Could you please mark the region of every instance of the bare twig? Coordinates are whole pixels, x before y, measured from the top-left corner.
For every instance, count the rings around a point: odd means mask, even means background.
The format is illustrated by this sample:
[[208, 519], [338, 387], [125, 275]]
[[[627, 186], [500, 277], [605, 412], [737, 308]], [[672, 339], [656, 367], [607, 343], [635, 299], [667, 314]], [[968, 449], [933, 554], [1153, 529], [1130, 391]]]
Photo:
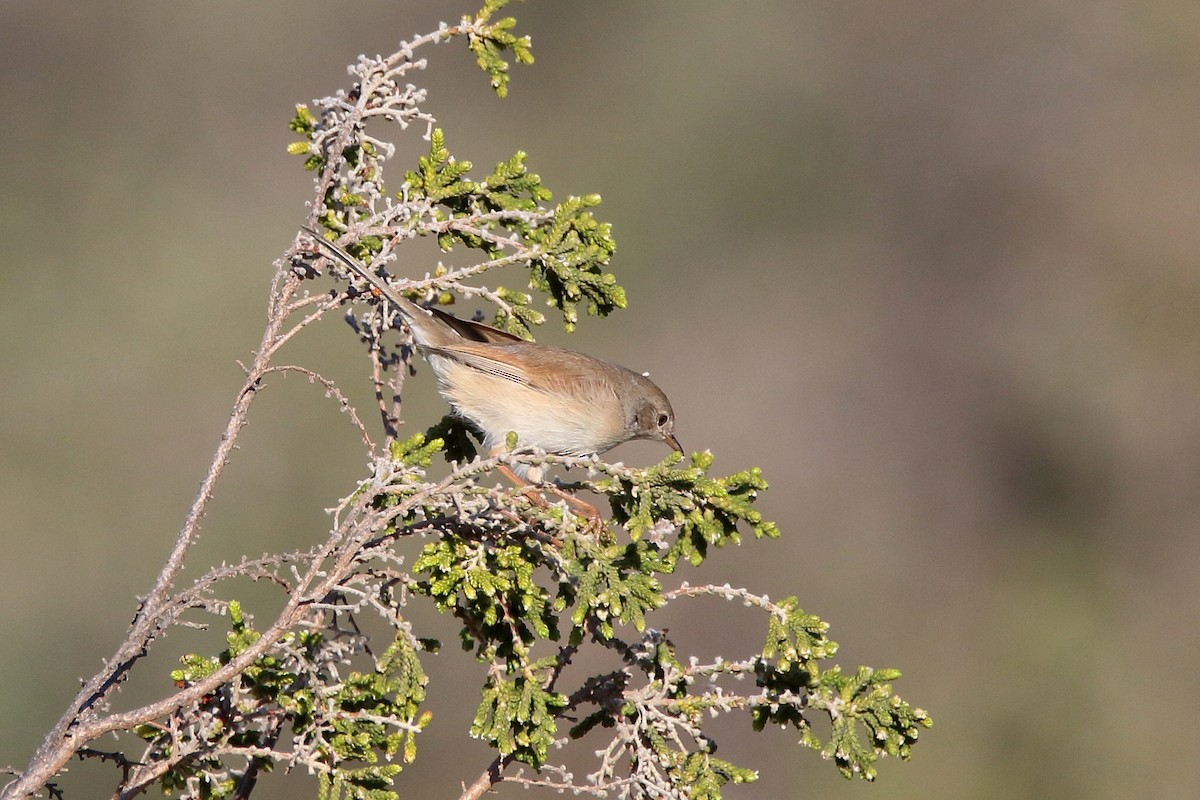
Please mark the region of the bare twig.
[[296, 372], [305, 376], [312, 382], [319, 383], [325, 387], [327, 396], [335, 398], [341, 407], [349, 416], [352, 422], [358, 430], [364, 443], [370, 452], [375, 452], [375, 446], [370, 437], [365, 426], [359, 417], [354, 407], [340, 390], [334, 382], [309, 369], [295, 365], [273, 366], [264, 371], [264, 375], [274, 373]]
[[[99, 734], [89, 734], [113, 690], [123, 682], [132, 666], [147, 653], [150, 644], [162, 630], [161, 612], [169, 605], [169, 593], [199, 532], [200, 523], [214, 494], [215, 488], [234, 448], [239, 434], [246, 423], [249, 409], [261, 386], [260, 380], [266, 373], [273, 344], [286, 317], [281, 313], [270, 316], [258, 352], [237, 395], [224, 432], [167, 560], [149, 592], [142, 601], [125, 640], [105, 663], [105, 668], [86, 682], [69, 707], [48, 734], [24, 773], [4, 789], [2, 797], [28, 797], [36, 792], [57, 773], [78, 748]], [[279, 266], [271, 303], [271, 310], [283, 309], [298, 285], [298, 279]]]
[[464, 788], [459, 800], [477, 800], [503, 779], [501, 774], [510, 761], [504, 757], [497, 757], [489, 766], [471, 785]]

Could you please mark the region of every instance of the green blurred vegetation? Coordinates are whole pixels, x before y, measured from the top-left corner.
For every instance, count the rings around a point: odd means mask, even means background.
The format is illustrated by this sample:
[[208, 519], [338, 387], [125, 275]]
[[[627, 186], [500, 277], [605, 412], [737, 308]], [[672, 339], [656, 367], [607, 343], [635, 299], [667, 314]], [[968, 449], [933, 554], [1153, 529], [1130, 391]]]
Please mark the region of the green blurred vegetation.
[[[650, 371], [673, 398], [685, 447], [714, 450], [725, 472], [761, 464], [775, 489], [761, 503], [785, 538], [722, 558], [705, 577], [790, 594], [837, 627], [846, 663], [890, 663], [904, 670], [905, 690], [938, 718], [914, 762], [883, 770], [874, 798], [1185, 797], [1199, 793], [1188, 736], [1200, 646], [1189, 632], [1200, 608], [1200, 279], [1196, 193], [1200, 7], [1184, 3], [795, 3], [528, 3], [517, 10], [538, 57], [497, 102], [467, 53], [436, 50], [429, 106], [458, 147], [484, 165], [527, 151], [530, 168], [567, 192], [600, 191], [619, 246], [613, 264], [630, 304], [608, 322], [584, 318], [570, 345]], [[271, 263], [290, 243], [312, 184], [285, 151], [293, 105], [345, 85], [344, 64], [459, 12], [446, 3], [356, 3], [351, 23], [327, 5], [98, 3], [2, 5], [0, 95], [5, 114], [1, 336], [0, 601], [5, 609], [0, 670], [0, 763], [24, 764], [77, 685], [112, 649], [173, 540], [240, 382], [236, 361], [258, 342]], [[261, 398], [193, 557], [197, 565], [319, 540], [328, 523], [320, 516], [365, 470], [354, 430], [316, 388], [288, 378]], [[463, 734], [480, 699], [430, 685], [434, 716], [418, 758], [411, 795], [451, 797], [491, 756]], [[747, 797], [848, 797], [866, 791], [795, 755], [791, 736], [722, 737], [722, 757], [763, 770]], [[294, 356], [367, 396], [353, 336], [334, 317], [295, 345]], [[126, 696], [152, 698], [187, 638], [172, 636], [139, 673]], [[409, 427], [420, 431], [444, 412], [426, 373], [410, 382]], [[428, 668], [473, 675], [471, 660], [444, 653]], [[699, 650], [737, 641], [738, 629], [695, 634]], [[1149, 693], [1127, 675], [1134, 667], [1174, 691]], [[291, 797], [296, 785], [273, 781], [255, 797]], [[78, 766], [65, 780], [87, 796], [88, 769]], [[649, 464], [651, 451], [630, 445], [615, 456]], [[561, 330], [542, 330], [542, 341], [567, 342]]]

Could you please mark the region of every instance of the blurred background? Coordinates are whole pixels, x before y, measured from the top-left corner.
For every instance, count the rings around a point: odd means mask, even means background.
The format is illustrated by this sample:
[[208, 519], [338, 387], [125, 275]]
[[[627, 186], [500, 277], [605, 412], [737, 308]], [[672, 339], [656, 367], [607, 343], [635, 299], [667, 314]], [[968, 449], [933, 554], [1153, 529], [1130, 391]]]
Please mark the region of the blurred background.
[[[799, 2], [554, 3], [536, 0], [511, 9], [534, 42], [535, 66], [515, 68], [509, 100], [496, 100], [461, 42], [427, 50], [428, 109], [446, 129], [450, 150], [483, 170], [520, 148], [557, 197], [598, 191], [620, 246], [611, 268], [630, 292], [630, 307], [609, 321], [586, 319], [570, 338], [552, 320], [540, 336], [651, 372], [673, 399], [684, 446], [714, 451], [721, 474], [760, 464], [774, 487], [760, 502], [786, 535], [718, 554], [697, 577], [798, 599], [832, 624], [841, 664], [899, 667], [898, 693], [935, 717], [909, 763], [883, 761], [877, 786], [845, 781], [787, 731], [755, 736], [740, 718], [721, 730], [721, 755], [763, 774], [729, 798], [1176, 798], [1200, 795], [1192, 725], [1200, 692], [1200, 265], [1200, 4], [1178, 0]], [[294, 105], [348, 86], [344, 65], [474, 9], [474, 3], [397, 0], [350, 3], [119, 3], [0, 5], [4, 254], [0, 258], [0, 609], [0, 764], [23, 766], [78, 687], [114, 649], [168, 551], [210, 457], [262, 327], [271, 267], [303, 221], [312, 178], [285, 150]], [[356, 432], [317, 387], [286, 377], [261, 396], [192, 557], [200, 565], [318, 542], [330, 524], [324, 514], [367, 470]], [[400, 788], [404, 796], [453, 797], [488, 764], [490, 751], [464, 734], [478, 700], [479, 668], [456, 648], [453, 624], [425, 619], [449, 644], [427, 667], [451, 676], [430, 688], [438, 714]], [[369, 411], [361, 348], [335, 312], [282, 355], [334, 377]], [[745, 652], [761, 639], [761, 620], [702, 603], [671, 611], [670, 629], [701, 654]], [[173, 633], [137, 671], [121, 706], [169, 693], [168, 669], [195, 643]], [[409, 428], [421, 431], [444, 412], [426, 371], [410, 382]], [[84, 797], [108, 795], [113, 771], [75, 763], [62, 783]], [[255, 797], [314, 796], [308, 777], [270, 777]], [[416, 131], [403, 141], [392, 184], [426, 147]], [[631, 444], [611, 456], [647, 464], [662, 451]]]

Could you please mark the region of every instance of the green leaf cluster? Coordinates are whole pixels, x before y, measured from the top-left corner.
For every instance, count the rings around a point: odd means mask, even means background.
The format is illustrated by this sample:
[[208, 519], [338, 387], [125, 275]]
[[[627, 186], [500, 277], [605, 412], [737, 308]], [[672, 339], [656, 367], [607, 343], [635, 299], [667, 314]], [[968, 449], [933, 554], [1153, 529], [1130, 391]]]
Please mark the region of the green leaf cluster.
[[[571, 197], [549, 210], [542, 207], [552, 199], [552, 193], [542, 185], [540, 177], [528, 171], [524, 151], [497, 165], [490, 174], [478, 183], [467, 178], [473, 164], [454, 158], [447, 149], [442, 129], [432, 131], [429, 154], [419, 157], [417, 169], [406, 172], [404, 198], [425, 198], [437, 204], [435, 215], [439, 246], [447, 252], [460, 245], [481, 251], [488, 259], [499, 259], [516, 234], [523, 242], [521, 260], [529, 263], [531, 288], [548, 294], [548, 303], [562, 311], [566, 328], [571, 331], [578, 320], [577, 304], [584, 304], [591, 315], [605, 315], [626, 305], [625, 293], [612, 274], [604, 271], [616, 247], [609, 224], [597, 221], [590, 210], [600, 204], [600, 196]], [[498, 311], [496, 325], [524, 337], [545, 318], [529, 307], [530, 295], [502, 288], [497, 293], [507, 307]]]
[[[372, 506], [378, 510], [393, 508], [426, 488], [425, 471], [432, 463], [432, 457], [444, 449], [445, 441], [440, 437], [417, 433], [404, 440], [393, 440], [389, 443], [388, 454], [393, 465], [388, 492], [377, 494], [372, 498]], [[394, 533], [396, 529], [413, 521], [425, 508], [410, 508], [392, 522], [389, 531]], [[372, 492], [375, 485], [374, 481], [363, 481], [358, 488], [358, 495]]]
[[486, 0], [484, 7], [476, 14], [475, 23], [469, 36], [469, 47], [476, 56], [478, 65], [490, 76], [492, 86], [498, 96], [504, 98], [507, 94], [509, 64], [502, 58], [504, 51], [510, 51], [519, 63], [531, 64], [534, 60], [531, 50], [531, 40], [529, 36], [517, 36], [510, 31], [515, 25], [515, 18], [509, 17], [490, 22], [492, 15], [507, 6], [512, 0]]
[[663, 570], [663, 565], [651, 548], [639, 543], [599, 545], [591, 541], [573, 537], [564, 544], [565, 573], [568, 578], [560, 583], [559, 605], [573, 608], [570, 619], [572, 623], [571, 644], [578, 645], [590, 629], [604, 641], [614, 637], [614, 622], [629, 625], [640, 633], [646, 630], [646, 615], [662, 605], [661, 586], [654, 574]]
[[[479, 251], [490, 261], [504, 261], [506, 249], [517, 250], [507, 258], [528, 264], [530, 288], [547, 295], [547, 303], [562, 312], [565, 329], [572, 330], [578, 322], [580, 304], [592, 316], [603, 316], [627, 305], [626, 294], [607, 267], [616, 248], [610, 224], [596, 220], [592, 210], [601, 203], [599, 195], [572, 196], [550, 208], [553, 195], [527, 167], [527, 154], [520, 151], [496, 166], [483, 180], [470, 180], [472, 162], [455, 158], [448, 149], [442, 128], [431, 130], [429, 153], [418, 158], [417, 168], [406, 172], [400, 199], [407, 203], [429, 202], [433, 207], [429, 215], [412, 215], [404, 225], [406, 236], [435, 234], [442, 251], [449, 252], [459, 245]], [[329, 230], [339, 233], [360, 222], [369, 223], [371, 212], [360, 185], [365, 181], [377, 181], [380, 158], [375, 147], [365, 140], [347, 147], [342, 155], [353, 176], [329, 184], [317, 221]], [[498, 286], [493, 295], [499, 301], [495, 325], [528, 339], [531, 329], [544, 322], [545, 316], [530, 306], [530, 294]], [[306, 168], [323, 168], [324, 156], [313, 152], [321, 125], [306, 107], [300, 105], [289, 126], [311, 139], [293, 144], [289, 151], [309, 155]], [[379, 236], [367, 236], [347, 247], [353, 256], [366, 259], [383, 248]]]
[[498, 308], [493, 320], [494, 326], [511, 333], [524, 337], [529, 338], [531, 329], [545, 323], [545, 315], [530, 306], [532, 298], [528, 293], [512, 290], [502, 286], [496, 288], [496, 295], [508, 308]]
[[[673, 646], [663, 637], [658, 636], [650, 655], [641, 662], [655, 684], [668, 686], [667, 696], [677, 698], [666, 709], [667, 713], [648, 714], [634, 702], [627, 702], [620, 712], [636, 726], [642, 747], [634, 748], [630, 754], [632, 773], [646, 772], [653, 774], [663, 769], [671, 785], [685, 792], [687, 797], [720, 800], [722, 788], [729, 783], [749, 783], [757, 780], [758, 773], [715, 757], [716, 743], [698, 731], [706, 714], [719, 708], [708, 695], [688, 695], [688, 684], [683, 667], [675, 657]], [[696, 750], [682, 749], [683, 742], [689, 735], [696, 740]], [[687, 733], [685, 721], [690, 724], [692, 731]]]
[[[215, 657], [205, 657], [194, 654], [188, 654], [181, 657], [182, 668], [171, 672], [170, 677], [177, 684], [181, 686], [191, 685], [209, 677], [259, 639], [261, 635], [249, 625], [240, 603], [236, 600], [230, 600], [226, 608], [230, 621], [230, 630], [226, 635], [227, 648]], [[254, 678], [259, 677], [268, 664], [264, 662], [260, 664], [256, 663], [252, 668], [257, 670], [250, 681], [250, 686], [255, 684]]]
[[[184, 741], [199, 738], [230, 753], [244, 747], [258, 747], [278, 738], [285, 725], [297, 744], [315, 752], [337, 776], [347, 796], [367, 800], [394, 800], [398, 796], [388, 789], [402, 765], [389, 762], [398, 757], [406, 764], [415, 759], [415, 734], [430, 723], [430, 714], [420, 712], [428, 680], [417, 654], [418, 644], [402, 632], [375, 662], [373, 671], [352, 671], [338, 682], [329, 668], [344, 657], [328, 649], [320, 631], [296, 631], [285, 634], [279, 646], [259, 657], [237, 677], [237, 687], [225, 684], [203, 698], [183, 737]], [[221, 798], [231, 796], [241, 774], [220, 757], [208, 756], [183, 761], [164, 774], [160, 784], [167, 790], [183, 789], [191, 780], [201, 787], [200, 797]], [[190, 654], [181, 659], [184, 666], [170, 675], [181, 687], [207, 677], [260, 638], [260, 634], [250, 627], [236, 600], [228, 604], [231, 623], [226, 649], [213, 658]], [[171, 735], [161, 726], [142, 726], [135, 732], [167, 755], [173, 745]], [[248, 757], [248, 762], [268, 771], [275, 762], [260, 752]]]
[[[766, 700], [751, 708], [754, 730], [762, 730], [768, 723], [793, 726], [801, 731], [801, 742], [832, 759], [846, 778], [858, 775], [871, 782], [877, 775], [875, 760], [884, 755], [908, 759], [920, 728], [933, 724], [927, 713], [908, 704], [892, 693], [890, 682], [900, 677], [898, 670], [861, 667], [852, 675], [845, 675], [837, 665], [821, 671], [820, 662], [836, 653], [838, 645], [826, 637], [828, 625], [814, 615], [802, 612], [793, 596], [780, 602], [771, 618], [761, 658], [755, 659], [756, 684], [765, 690]], [[823, 745], [804, 713], [807, 708], [823, 711], [831, 717], [831, 733]]]
[[501, 754], [538, 767], [543, 764], [557, 728], [557, 713], [566, 705], [566, 698], [548, 689], [550, 669], [557, 663], [554, 658], [534, 661], [530, 652], [535, 642], [559, 639], [557, 611], [562, 609], [562, 598], [554, 599], [535, 579], [535, 569], [545, 561], [545, 548], [527, 539], [497, 542], [453, 536], [426, 545], [414, 565], [414, 573], [424, 577], [414, 585], [415, 590], [432, 598], [441, 611], [450, 611], [463, 622], [462, 641], [464, 649], [474, 649], [480, 662], [503, 665], [509, 679], [494, 670], [490, 673], [470, 732], [495, 746]]
[[578, 321], [577, 304], [584, 302], [590, 316], [603, 316], [627, 305], [624, 289], [617, 285], [615, 275], [603, 271], [616, 249], [610, 224], [598, 222], [589, 209], [599, 206], [600, 195], [590, 194], [582, 197], [571, 197], [554, 208], [550, 223], [529, 232], [528, 238], [538, 254], [530, 262], [531, 271], [530, 286], [549, 295], [549, 303], [563, 312], [565, 328], [570, 332]]
[[544, 559], [544, 549], [528, 538], [495, 542], [482, 538], [446, 536], [426, 545], [413, 565], [414, 573], [422, 578], [414, 585], [416, 591], [432, 598], [440, 611], [450, 611], [465, 624], [463, 635], [464, 649], [475, 648], [478, 659], [488, 662], [499, 660], [513, 668], [526, 667], [529, 649], [535, 640], [558, 639], [558, 621], [552, 597], [534, 578], [535, 569]]
[[[370, 672], [351, 672], [332, 699], [335, 706], [341, 713], [332, 720], [332, 733], [321, 734], [335, 766], [352, 760], [374, 764], [382, 753], [389, 759], [399, 753], [407, 764], [415, 758], [415, 730], [395, 730], [371, 717], [396, 719], [423, 728], [431, 717], [417, 714], [426, 697], [427, 677], [418, 658], [414, 645], [402, 633], [377, 660], [376, 669]], [[376, 774], [365, 768], [362, 776], [369, 777]]]
[[[472, 731], [507, 756], [537, 766], [545, 762], [546, 749], [553, 740], [564, 698], [550, 689], [557, 658], [535, 660], [533, 651], [538, 642], [558, 642], [562, 622], [569, 619], [569, 648], [578, 648], [589, 635], [629, 653], [650, 680], [670, 683], [669, 695], [683, 700], [689, 691], [671, 645], [664, 637], [640, 657], [618, 640], [618, 625], [647, 633], [647, 617], [664, 603], [658, 575], [674, 571], [679, 558], [713, 542], [737, 541], [737, 524], [747, 522], [762, 536], [776, 532], [750, 505], [765, 484], [755, 471], [710, 479], [711, 456], [699, 455], [688, 469], [676, 469], [667, 464], [647, 470], [633, 470], [596, 488], [610, 495], [617, 504], [647, 501], [638, 508], [647, 534], [658, 519], [678, 517], [673, 543], [645, 534], [624, 543], [571, 531], [562, 525], [561, 509], [531, 505], [525, 518], [565, 534], [555, 546], [531, 534], [539, 525], [523, 530], [461, 527], [426, 545], [414, 565], [415, 590], [434, 599], [439, 609], [453, 613], [462, 623], [463, 648], [474, 649], [478, 660], [493, 665]], [[746, 780], [749, 774], [714, 758], [686, 761], [687, 775], [703, 773], [705, 785], [717, 786], [730, 779]], [[576, 726], [571, 735], [579, 737], [596, 725], [611, 725], [613, 709], [605, 706]], [[685, 755], [671, 749], [675, 765], [684, 776]], [[540, 574], [554, 589], [553, 593], [536, 580]], [[671, 739], [664, 732], [661, 745], [669, 750]]]
[[490, 675], [483, 689], [481, 703], [471, 728], [471, 734], [492, 744], [501, 754], [536, 767], [543, 765], [556, 736], [558, 715], [568, 704], [567, 697], [546, 688], [548, 671], [553, 665], [553, 658], [532, 664], [510, 680], [496, 675]]
[[779, 603], [769, 619], [768, 630], [761, 656], [755, 659], [756, 684], [764, 689], [768, 701], [751, 708], [752, 725], [756, 731], [762, 731], [767, 724], [792, 725], [801, 730], [803, 743], [818, 750], [821, 744], [803, 713], [811, 691], [820, 684], [822, 675], [820, 661], [837, 653], [838, 645], [825, 636], [829, 626], [816, 616], [801, 611], [795, 597], [788, 597]]
[[[605, 315], [626, 305], [626, 294], [607, 267], [615, 248], [610, 225], [598, 221], [591, 212], [601, 201], [597, 194], [573, 197], [549, 209], [552, 194], [526, 166], [526, 154], [520, 151], [497, 165], [488, 176], [475, 182], [467, 177], [473, 164], [450, 155], [442, 129], [431, 130], [429, 153], [418, 158], [417, 168], [407, 172], [400, 198], [404, 203], [434, 203], [433, 215], [412, 214], [401, 225], [406, 236], [434, 233], [445, 252], [463, 244], [496, 261], [518, 239], [516, 259], [529, 264], [529, 287], [548, 295], [548, 303], [561, 311], [567, 331], [576, 327], [581, 303], [590, 315]], [[306, 170], [337, 169], [319, 182], [325, 187], [317, 222], [338, 234], [357, 224], [379, 225], [373, 199], [383, 187], [382, 169], [388, 155], [366, 136], [361, 112], [399, 102], [399, 83], [384, 64], [372, 65], [360, 73], [360, 84], [344, 99], [323, 101], [319, 116], [299, 104], [288, 127], [305, 138], [288, 145], [289, 153], [305, 156]], [[473, 18], [463, 17], [463, 25], [446, 29], [447, 36], [467, 35], [469, 47], [501, 96], [507, 94], [508, 65], [503, 56], [510, 52], [519, 62], [532, 63], [529, 37], [514, 35], [512, 17], [494, 18], [512, 0], [488, 0]], [[500, 302], [495, 325], [525, 338], [545, 317], [529, 306], [530, 295], [500, 287], [494, 295]], [[356, 257], [380, 250], [379, 239], [349, 248]], [[340, 153], [326, 152], [337, 141]], [[354, 112], [346, 109], [346, 98], [353, 104]]]
[[[411, 196], [423, 197], [435, 202], [444, 204], [453, 211], [464, 213], [471, 208], [470, 201], [477, 189], [476, 184], [465, 178], [474, 165], [469, 161], [461, 161], [452, 156], [445, 145], [445, 135], [442, 129], [436, 128], [431, 132], [429, 153], [418, 158], [418, 169], [406, 172], [405, 185]], [[452, 240], [440, 239], [439, 242], [445, 251]]]
[[324, 166], [326, 162], [324, 156], [314, 150], [314, 141], [318, 128], [318, 120], [305, 104], [296, 104], [296, 112], [288, 126], [292, 131], [302, 134], [305, 138], [301, 140], [290, 143], [287, 148], [287, 152], [291, 155], [306, 155], [304, 167], [306, 171], [314, 171]]
[[405, 440], [392, 440], [389, 449], [389, 454], [392, 460], [418, 472], [429, 467], [432, 461], [432, 456], [444, 449], [446, 443], [442, 438], [421, 433], [417, 433]]
[[721, 547], [742, 542], [738, 524], [748, 523], [756, 538], [777, 538], [780, 532], [774, 522], [766, 520], [753, 505], [760, 491], [767, 490], [767, 484], [758, 468], [718, 478], [709, 477], [708, 472], [714, 460], [713, 454], [707, 452], [692, 454], [690, 467], [676, 467], [682, 457], [674, 453], [652, 468], [617, 474], [595, 485], [594, 490], [608, 495], [615, 521], [627, 528], [634, 541], [665, 529], [675, 534], [662, 556], [665, 571], [672, 571], [678, 560], [683, 559], [695, 566], [703, 562], [712, 546]]
[[886, 755], [908, 759], [917, 740], [919, 728], [931, 726], [932, 722], [925, 710], [915, 708], [892, 693], [890, 682], [901, 676], [897, 670], [875, 670], [861, 665], [853, 675], [843, 675], [838, 667], [833, 667], [823, 673], [811, 703], [814, 707], [832, 711], [832, 727], [829, 740], [821, 752], [825, 758], [832, 758], [844, 776], [848, 778], [856, 774], [872, 782], [878, 775], [874, 764], [879, 756]]
[[470, 422], [454, 414], [446, 414], [441, 420], [426, 431], [425, 436], [428, 440], [440, 440], [443, 444], [443, 453], [448, 461], [463, 463], [468, 462], [477, 456], [478, 450], [472, 437], [481, 442], [483, 437]]
[[672, 781], [674, 785], [688, 787], [688, 800], [722, 800], [721, 788], [731, 782], [737, 784], [756, 782], [758, 775], [754, 770], [737, 767], [729, 762], [714, 757], [710, 752], [695, 752], [687, 755], [682, 764], [673, 769]]
[[361, 769], [344, 769], [331, 773], [321, 773], [318, 777], [318, 800], [394, 800], [398, 797], [397, 793], [388, 789], [392, 784], [392, 777], [400, 771], [394, 764], [386, 767]]

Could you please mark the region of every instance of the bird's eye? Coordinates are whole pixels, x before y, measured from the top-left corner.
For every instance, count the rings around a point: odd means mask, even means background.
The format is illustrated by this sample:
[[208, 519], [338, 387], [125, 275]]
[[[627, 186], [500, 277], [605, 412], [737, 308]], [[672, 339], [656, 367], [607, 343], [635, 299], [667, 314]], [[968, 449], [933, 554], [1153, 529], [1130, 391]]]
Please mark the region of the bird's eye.
[[657, 425], [660, 427], [665, 426], [669, 420], [669, 416], [665, 413], [660, 413], [657, 419]]

